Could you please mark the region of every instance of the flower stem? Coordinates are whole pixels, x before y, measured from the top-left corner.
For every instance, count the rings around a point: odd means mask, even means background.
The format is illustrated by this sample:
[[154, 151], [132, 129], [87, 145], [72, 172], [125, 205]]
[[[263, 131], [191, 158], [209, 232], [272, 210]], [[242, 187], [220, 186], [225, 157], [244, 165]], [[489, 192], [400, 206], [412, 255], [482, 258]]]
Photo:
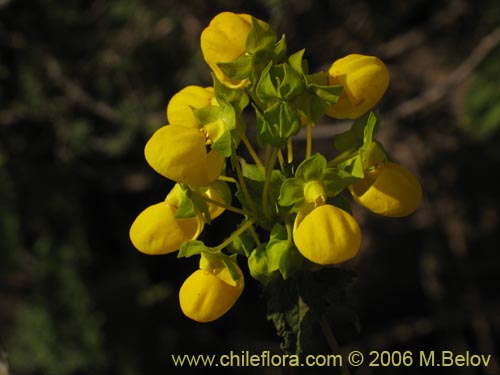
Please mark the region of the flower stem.
[[232, 177], [220, 175], [217, 179], [221, 181], [231, 182], [232, 183], [236, 183], [237, 181]]
[[[322, 332], [326, 340], [328, 345], [332, 351], [333, 354], [341, 354], [341, 349], [337, 341], [327, 320], [323, 314], [318, 321]], [[341, 375], [352, 375], [347, 365], [343, 364], [340, 367]]]
[[247, 230], [252, 227], [255, 222], [256, 221], [252, 219], [247, 221], [243, 224], [243, 225], [232, 233], [226, 240], [216, 247], [216, 250], [219, 251], [223, 249], [229, 245], [239, 236]]
[[226, 210], [234, 212], [238, 214], [245, 215], [246, 215], [245, 211], [241, 209], [231, 206], [229, 206], [221, 202], [212, 199], [202, 194], [193, 191], [193, 193], [202, 198], [208, 203], [225, 209]]
[[311, 156], [312, 152], [312, 124], [308, 124], [306, 127], [306, 159], [307, 159]]
[[359, 152], [358, 149], [352, 150], [354, 149], [350, 149], [343, 152], [327, 163], [327, 167], [334, 167], [343, 162], [351, 158], [356, 156]]
[[239, 186], [243, 194], [243, 197], [245, 201], [248, 205], [252, 211], [255, 211], [255, 207], [252, 200], [246, 185], [241, 167], [240, 162], [233, 149], [233, 156], [232, 156], [234, 168], [235, 168], [237, 173]]
[[291, 164], [293, 161], [293, 146], [292, 139], [290, 136], [287, 141], [287, 158], [288, 164]]
[[250, 155], [258, 167], [263, 167], [263, 164], [259, 157], [248, 138], [245, 133], [240, 128], [240, 132], [239, 132], [241, 139], [246, 147]]
[[262, 200], [263, 210], [266, 217], [270, 219], [269, 205], [269, 201], [271, 184], [271, 180], [272, 172], [274, 168], [278, 154], [279, 149], [275, 147], [268, 146], [268, 148], [266, 151], [265, 179]]

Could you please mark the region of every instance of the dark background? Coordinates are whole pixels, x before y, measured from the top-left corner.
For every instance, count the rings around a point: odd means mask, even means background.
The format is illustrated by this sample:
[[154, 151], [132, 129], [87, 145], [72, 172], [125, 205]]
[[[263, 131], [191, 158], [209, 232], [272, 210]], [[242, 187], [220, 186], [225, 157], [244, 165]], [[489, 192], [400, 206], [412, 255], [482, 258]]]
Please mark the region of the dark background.
[[[425, 192], [422, 205], [414, 215], [403, 219], [380, 218], [356, 207], [354, 214], [363, 228], [363, 245], [360, 254], [347, 266], [358, 273], [354, 288], [355, 306], [359, 316], [360, 333], [339, 341], [346, 350], [453, 350], [456, 354], [468, 351], [493, 355], [489, 368], [438, 369], [441, 374], [500, 374], [499, 360], [500, 302], [499, 189], [496, 181], [500, 176], [500, 47], [500, 5], [497, 0], [481, 1], [382, 0], [378, 1], [274, 0], [247, 1], [225, 0], [112, 0], [108, 1], [0, 0], [0, 366], [8, 361], [12, 374], [161, 374], [170, 369], [172, 353], [212, 354], [243, 350], [279, 352], [279, 340], [271, 323], [266, 320], [265, 304], [259, 284], [247, 275], [245, 292], [234, 308], [217, 322], [202, 325], [184, 318], [178, 305], [177, 291], [184, 279], [197, 267], [196, 259], [176, 259], [175, 254], [153, 257], [139, 254], [128, 241], [128, 229], [135, 216], [147, 206], [161, 200], [172, 185], [149, 168], [143, 157], [144, 144], [155, 129], [165, 124], [165, 106], [172, 95], [188, 84], [211, 85], [209, 70], [202, 60], [198, 35], [214, 15], [223, 10], [249, 13], [270, 22], [280, 33], [286, 33], [290, 52], [305, 48], [311, 71], [326, 69], [336, 59], [349, 53], [376, 54], [388, 65], [393, 80], [380, 105], [382, 124], [378, 137], [395, 159], [419, 176]], [[332, 158], [332, 136], [346, 127], [341, 123], [328, 120], [314, 128], [314, 149]], [[224, 224], [234, 222], [235, 216], [229, 215], [204, 232], [204, 240], [221, 240], [227, 234]], [[362, 368], [357, 374], [420, 374], [423, 368]], [[282, 374], [298, 373], [292, 369], [258, 369], [254, 373]], [[252, 373], [251, 369], [232, 369], [231, 372]], [[298, 135], [297, 151], [304, 138]]]

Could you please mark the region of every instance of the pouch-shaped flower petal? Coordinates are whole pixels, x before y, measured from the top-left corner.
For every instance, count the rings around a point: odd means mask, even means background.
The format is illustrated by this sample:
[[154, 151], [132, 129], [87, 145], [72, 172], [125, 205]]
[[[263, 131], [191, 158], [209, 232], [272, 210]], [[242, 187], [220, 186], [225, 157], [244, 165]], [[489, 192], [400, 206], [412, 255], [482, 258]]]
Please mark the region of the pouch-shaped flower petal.
[[145, 156], [147, 161], [154, 170], [165, 177], [180, 183], [184, 183], [196, 186], [203, 186], [208, 185], [215, 180], [219, 176], [224, 163], [224, 157], [215, 150], [206, 151], [206, 139], [204, 133], [198, 129], [175, 125], [167, 125], [156, 131], [147, 143], [145, 147]]
[[390, 79], [390, 75], [388, 69], [382, 61], [376, 57], [357, 54], [351, 54], [334, 62], [329, 69], [328, 73], [329, 77], [329, 85], [343, 85], [343, 90], [336, 103], [327, 108], [326, 114], [332, 117], [340, 119], [355, 119], [360, 117], [371, 109], [377, 104], [384, 94], [388, 87]]
[[204, 59], [216, 75], [220, 81], [229, 86], [239, 86], [243, 82], [230, 80], [221, 70], [216, 63], [227, 62], [232, 62], [246, 53], [246, 42], [252, 23], [252, 17], [247, 14], [237, 14], [230, 12], [222, 12], [214, 17], [208, 26], [203, 31], [201, 35], [201, 48]]
[[422, 197], [422, 190], [421, 185], [417, 178], [409, 171], [398, 164], [392, 162], [388, 162], [380, 165], [372, 171], [368, 171], [363, 179], [350, 186], [351, 193], [355, 201], [362, 206], [375, 213], [383, 216], [396, 217], [401, 217], [409, 215], [415, 211], [419, 205]]
[[337, 264], [345, 261], [355, 256], [360, 248], [361, 240], [361, 234], [359, 226], [355, 219], [347, 212], [339, 208], [332, 205], [323, 205], [313, 209], [312, 211], [304, 216], [299, 212], [294, 226], [293, 239], [296, 246], [304, 257], [315, 263], [323, 265]]
[[170, 100], [167, 106], [166, 113], [169, 124], [178, 125], [189, 127], [198, 128], [200, 124], [198, 122], [193, 112], [193, 108], [197, 109], [206, 107], [213, 104], [215, 99], [214, 91], [212, 87], [203, 88], [203, 87], [191, 85], [184, 88], [175, 94]]
[[150, 206], [140, 213], [132, 224], [129, 232], [130, 238], [133, 244], [140, 252], [151, 255], [157, 255], [170, 253], [178, 250], [184, 241], [195, 239], [201, 231], [203, 227], [203, 223], [198, 217], [186, 218], [175, 218], [175, 214], [176, 208], [165, 202], [161, 202], [154, 205]]
[[187, 278], [181, 287], [179, 293], [180, 306], [184, 314], [188, 317], [196, 321], [204, 323], [216, 320], [229, 311], [239, 298], [244, 288], [244, 279], [239, 267], [235, 265], [240, 273], [240, 277], [238, 281], [234, 281], [227, 275], [217, 275], [208, 270], [200, 269], [196, 271]]

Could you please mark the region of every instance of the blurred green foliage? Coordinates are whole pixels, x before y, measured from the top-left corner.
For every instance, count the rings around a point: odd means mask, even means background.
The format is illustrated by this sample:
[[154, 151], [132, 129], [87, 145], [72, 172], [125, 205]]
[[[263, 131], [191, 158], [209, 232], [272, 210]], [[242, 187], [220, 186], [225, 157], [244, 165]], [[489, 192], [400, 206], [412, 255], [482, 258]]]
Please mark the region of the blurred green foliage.
[[496, 145], [500, 138], [500, 85], [498, 79], [500, 76], [500, 49], [497, 50], [475, 73], [471, 79], [467, 88], [467, 92], [463, 100], [463, 106], [461, 109], [460, 125], [466, 136], [473, 141], [486, 146], [493, 157], [500, 158], [500, 151]]

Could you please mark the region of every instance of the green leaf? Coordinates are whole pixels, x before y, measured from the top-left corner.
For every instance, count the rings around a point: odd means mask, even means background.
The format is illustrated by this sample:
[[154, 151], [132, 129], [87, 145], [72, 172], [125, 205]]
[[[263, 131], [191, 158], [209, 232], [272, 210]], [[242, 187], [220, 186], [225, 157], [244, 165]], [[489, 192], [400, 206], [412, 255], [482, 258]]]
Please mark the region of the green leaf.
[[[356, 327], [357, 318], [352, 306], [351, 289], [354, 276], [354, 272], [341, 268], [324, 268], [316, 272], [308, 272], [300, 273], [292, 278], [285, 280], [274, 278], [267, 286], [265, 290], [268, 311], [267, 318], [273, 322], [277, 330], [278, 335], [283, 338], [282, 347], [286, 352], [299, 355], [310, 353], [319, 353], [329, 351], [329, 347], [324, 337], [324, 324], [330, 324], [334, 327], [342, 326], [341, 334], [348, 332], [346, 322], [352, 322], [352, 328]], [[336, 332], [337, 339], [348, 339]]]
[[249, 77], [252, 71], [253, 67], [253, 57], [248, 55], [244, 55], [231, 62], [221, 62], [217, 64], [223, 73], [228, 77], [233, 80], [242, 80]]
[[277, 37], [274, 31], [269, 24], [261, 20], [252, 17], [252, 25], [248, 34], [246, 44], [246, 50], [250, 55], [254, 55], [261, 51], [266, 50], [273, 50]]
[[296, 178], [304, 182], [316, 180], [321, 181], [325, 169], [327, 165], [326, 159], [321, 153], [317, 153], [302, 162], [298, 167], [296, 171]]
[[290, 206], [304, 199], [304, 191], [303, 182], [296, 178], [290, 178], [285, 180], [280, 189], [280, 193], [278, 201], [281, 206]]

